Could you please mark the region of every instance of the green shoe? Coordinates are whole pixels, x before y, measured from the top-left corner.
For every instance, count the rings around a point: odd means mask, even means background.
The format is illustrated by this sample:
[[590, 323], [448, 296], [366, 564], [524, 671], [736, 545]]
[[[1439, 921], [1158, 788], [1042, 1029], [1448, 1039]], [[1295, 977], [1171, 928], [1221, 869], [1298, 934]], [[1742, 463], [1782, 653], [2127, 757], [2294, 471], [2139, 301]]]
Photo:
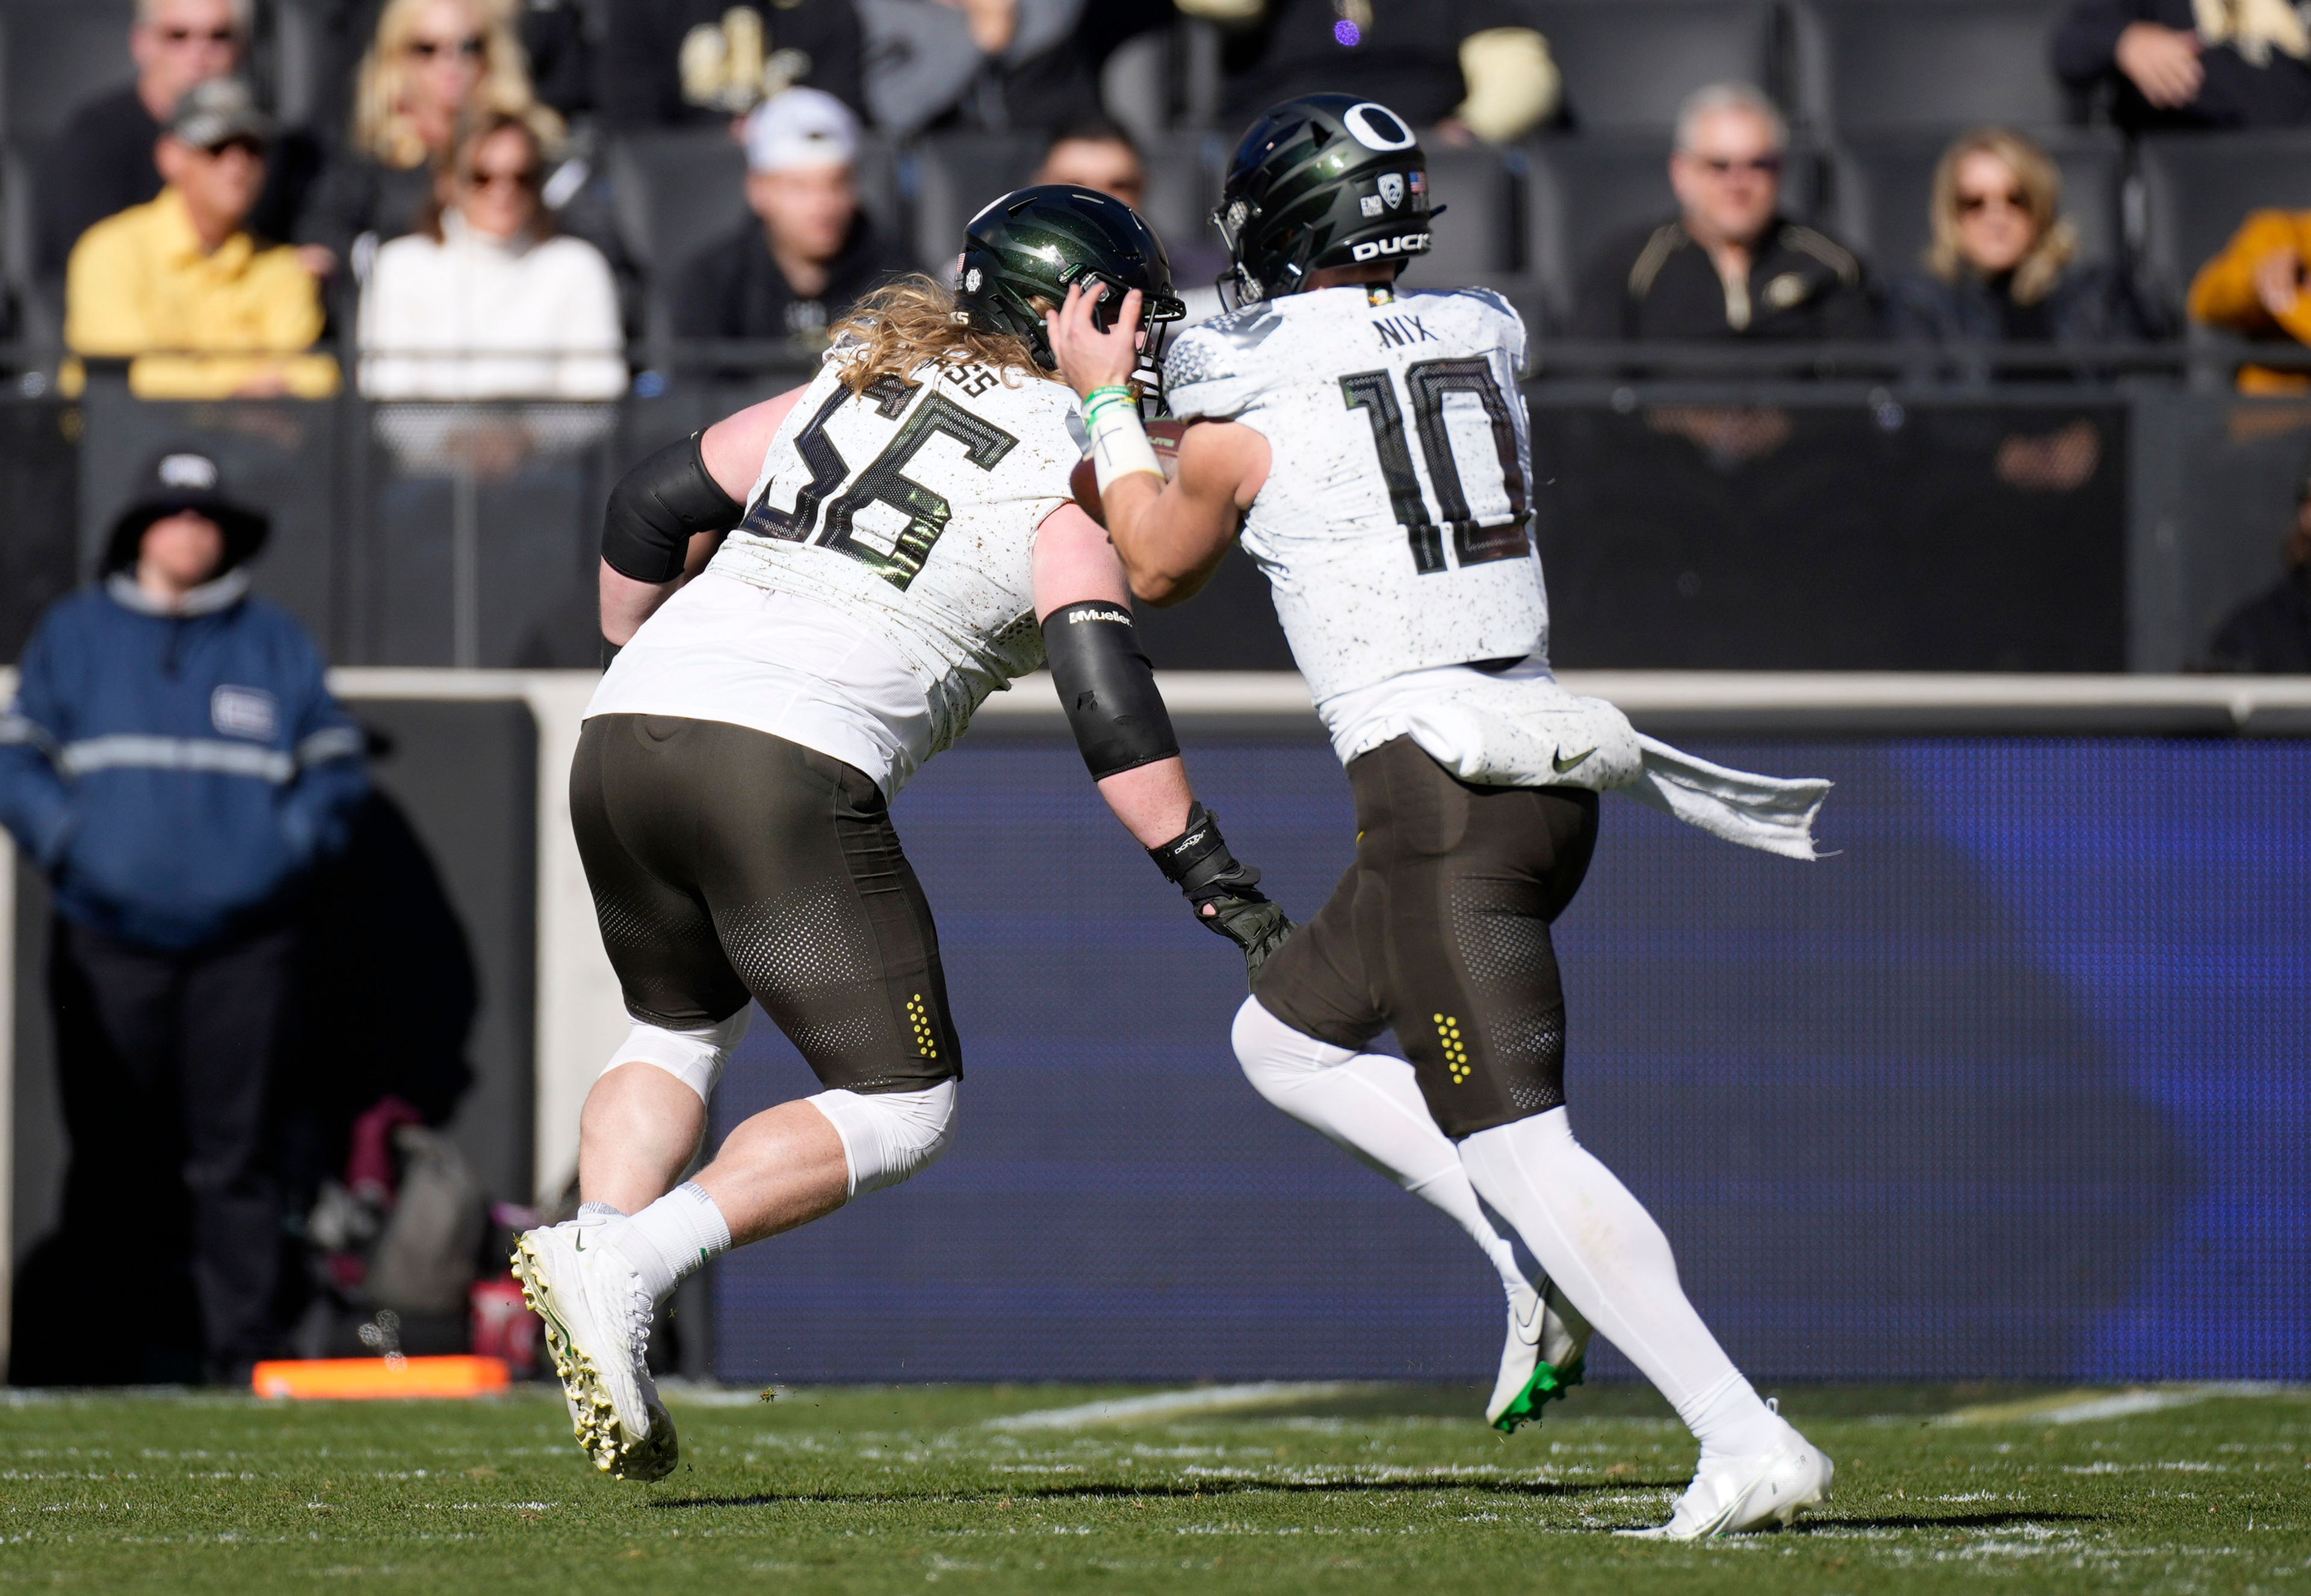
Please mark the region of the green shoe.
[[1538, 1422], [1541, 1409], [1548, 1401], [1562, 1400], [1571, 1387], [1583, 1383], [1586, 1358], [1577, 1356], [1562, 1373], [1547, 1361], [1537, 1361], [1531, 1376], [1504, 1408], [1488, 1416], [1494, 1427], [1507, 1435], [1527, 1422]]

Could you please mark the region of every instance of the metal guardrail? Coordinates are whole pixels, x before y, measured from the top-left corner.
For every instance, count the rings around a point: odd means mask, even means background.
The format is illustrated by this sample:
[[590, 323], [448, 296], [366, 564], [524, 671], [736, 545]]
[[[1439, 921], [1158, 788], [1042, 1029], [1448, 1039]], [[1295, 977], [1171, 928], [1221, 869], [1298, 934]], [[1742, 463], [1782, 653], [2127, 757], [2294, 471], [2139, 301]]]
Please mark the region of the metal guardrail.
[[[2075, 391], [2079, 386], [2157, 378], [2202, 381], [2250, 365], [2311, 377], [2311, 345], [2257, 342], [2202, 327], [2172, 340], [2084, 344], [1929, 344], [1912, 342], [1620, 341], [1561, 337], [1535, 326], [1531, 348], [1532, 384], [1634, 376], [1703, 379], [1910, 384], [1928, 388], [1977, 385], [1984, 381]], [[651, 397], [673, 382], [808, 373], [815, 368], [825, 344], [806, 340], [652, 339], [638, 340], [622, 352], [633, 372], [637, 397]], [[53, 344], [0, 343], [0, 371], [14, 371], [20, 391], [39, 397], [52, 391], [53, 374], [72, 353]], [[439, 362], [554, 357], [565, 351], [364, 351], [347, 338], [324, 349], [350, 374], [365, 356], [408, 357]], [[90, 371], [122, 369], [126, 361], [87, 357]], [[227, 356], [237, 352], [211, 349], [169, 353]]]

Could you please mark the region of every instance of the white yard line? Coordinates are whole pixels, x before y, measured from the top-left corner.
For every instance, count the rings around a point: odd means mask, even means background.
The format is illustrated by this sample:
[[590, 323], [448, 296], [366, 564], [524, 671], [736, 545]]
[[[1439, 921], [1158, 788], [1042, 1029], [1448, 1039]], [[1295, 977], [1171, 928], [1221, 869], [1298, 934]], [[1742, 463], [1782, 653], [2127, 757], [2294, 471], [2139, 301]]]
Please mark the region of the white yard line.
[[1339, 1397], [1365, 1388], [1356, 1382], [1261, 1382], [1227, 1385], [1199, 1387], [1006, 1416], [986, 1421], [986, 1427], [1003, 1431], [1064, 1429], [1267, 1408]]
[[2262, 1397], [2304, 1394], [2305, 1387], [2260, 1382], [2208, 1382], [2129, 1390], [2115, 1392], [2081, 1389], [2020, 1401], [1972, 1407], [1937, 1416], [1931, 1423], [1944, 1426], [1966, 1426], [2013, 1422], [2035, 1422], [2063, 1425], [2119, 1418], [2189, 1405], [2219, 1397]]

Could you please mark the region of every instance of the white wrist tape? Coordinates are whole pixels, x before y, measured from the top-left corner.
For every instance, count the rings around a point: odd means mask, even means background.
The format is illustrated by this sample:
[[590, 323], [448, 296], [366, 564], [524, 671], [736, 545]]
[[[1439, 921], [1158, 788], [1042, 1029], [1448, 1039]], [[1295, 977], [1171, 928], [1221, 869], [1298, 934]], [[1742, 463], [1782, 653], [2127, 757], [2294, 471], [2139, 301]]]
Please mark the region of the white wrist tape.
[[1120, 477], [1137, 472], [1154, 473], [1161, 485], [1164, 474], [1133, 406], [1119, 402], [1102, 406], [1086, 423], [1097, 484], [1103, 496]]

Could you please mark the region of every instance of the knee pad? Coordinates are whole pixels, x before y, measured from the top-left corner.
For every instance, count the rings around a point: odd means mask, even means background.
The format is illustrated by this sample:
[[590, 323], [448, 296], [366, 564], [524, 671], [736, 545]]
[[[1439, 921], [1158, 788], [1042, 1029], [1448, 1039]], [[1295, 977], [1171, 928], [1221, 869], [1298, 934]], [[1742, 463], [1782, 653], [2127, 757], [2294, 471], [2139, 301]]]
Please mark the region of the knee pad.
[[1255, 1089], [1270, 1100], [1312, 1073], [1339, 1067], [1358, 1056], [1355, 1051], [1328, 1043], [1294, 1029], [1268, 1011], [1256, 998], [1248, 998], [1237, 1013], [1232, 1030], [1232, 1042], [1242, 1068]]
[[849, 1198], [903, 1182], [944, 1154], [953, 1139], [957, 1082], [951, 1078], [919, 1092], [860, 1094], [845, 1089], [830, 1090], [807, 1099], [832, 1122], [844, 1146], [850, 1172]]
[[646, 1063], [667, 1071], [707, 1103], [730, 1055], [749, 1028], [754, 1007], [750, 1003], [718, 1024], [702, 1029], [676, 1031], [637, 1022], [605, 1068], [604, 1074], [631, 1061]]

